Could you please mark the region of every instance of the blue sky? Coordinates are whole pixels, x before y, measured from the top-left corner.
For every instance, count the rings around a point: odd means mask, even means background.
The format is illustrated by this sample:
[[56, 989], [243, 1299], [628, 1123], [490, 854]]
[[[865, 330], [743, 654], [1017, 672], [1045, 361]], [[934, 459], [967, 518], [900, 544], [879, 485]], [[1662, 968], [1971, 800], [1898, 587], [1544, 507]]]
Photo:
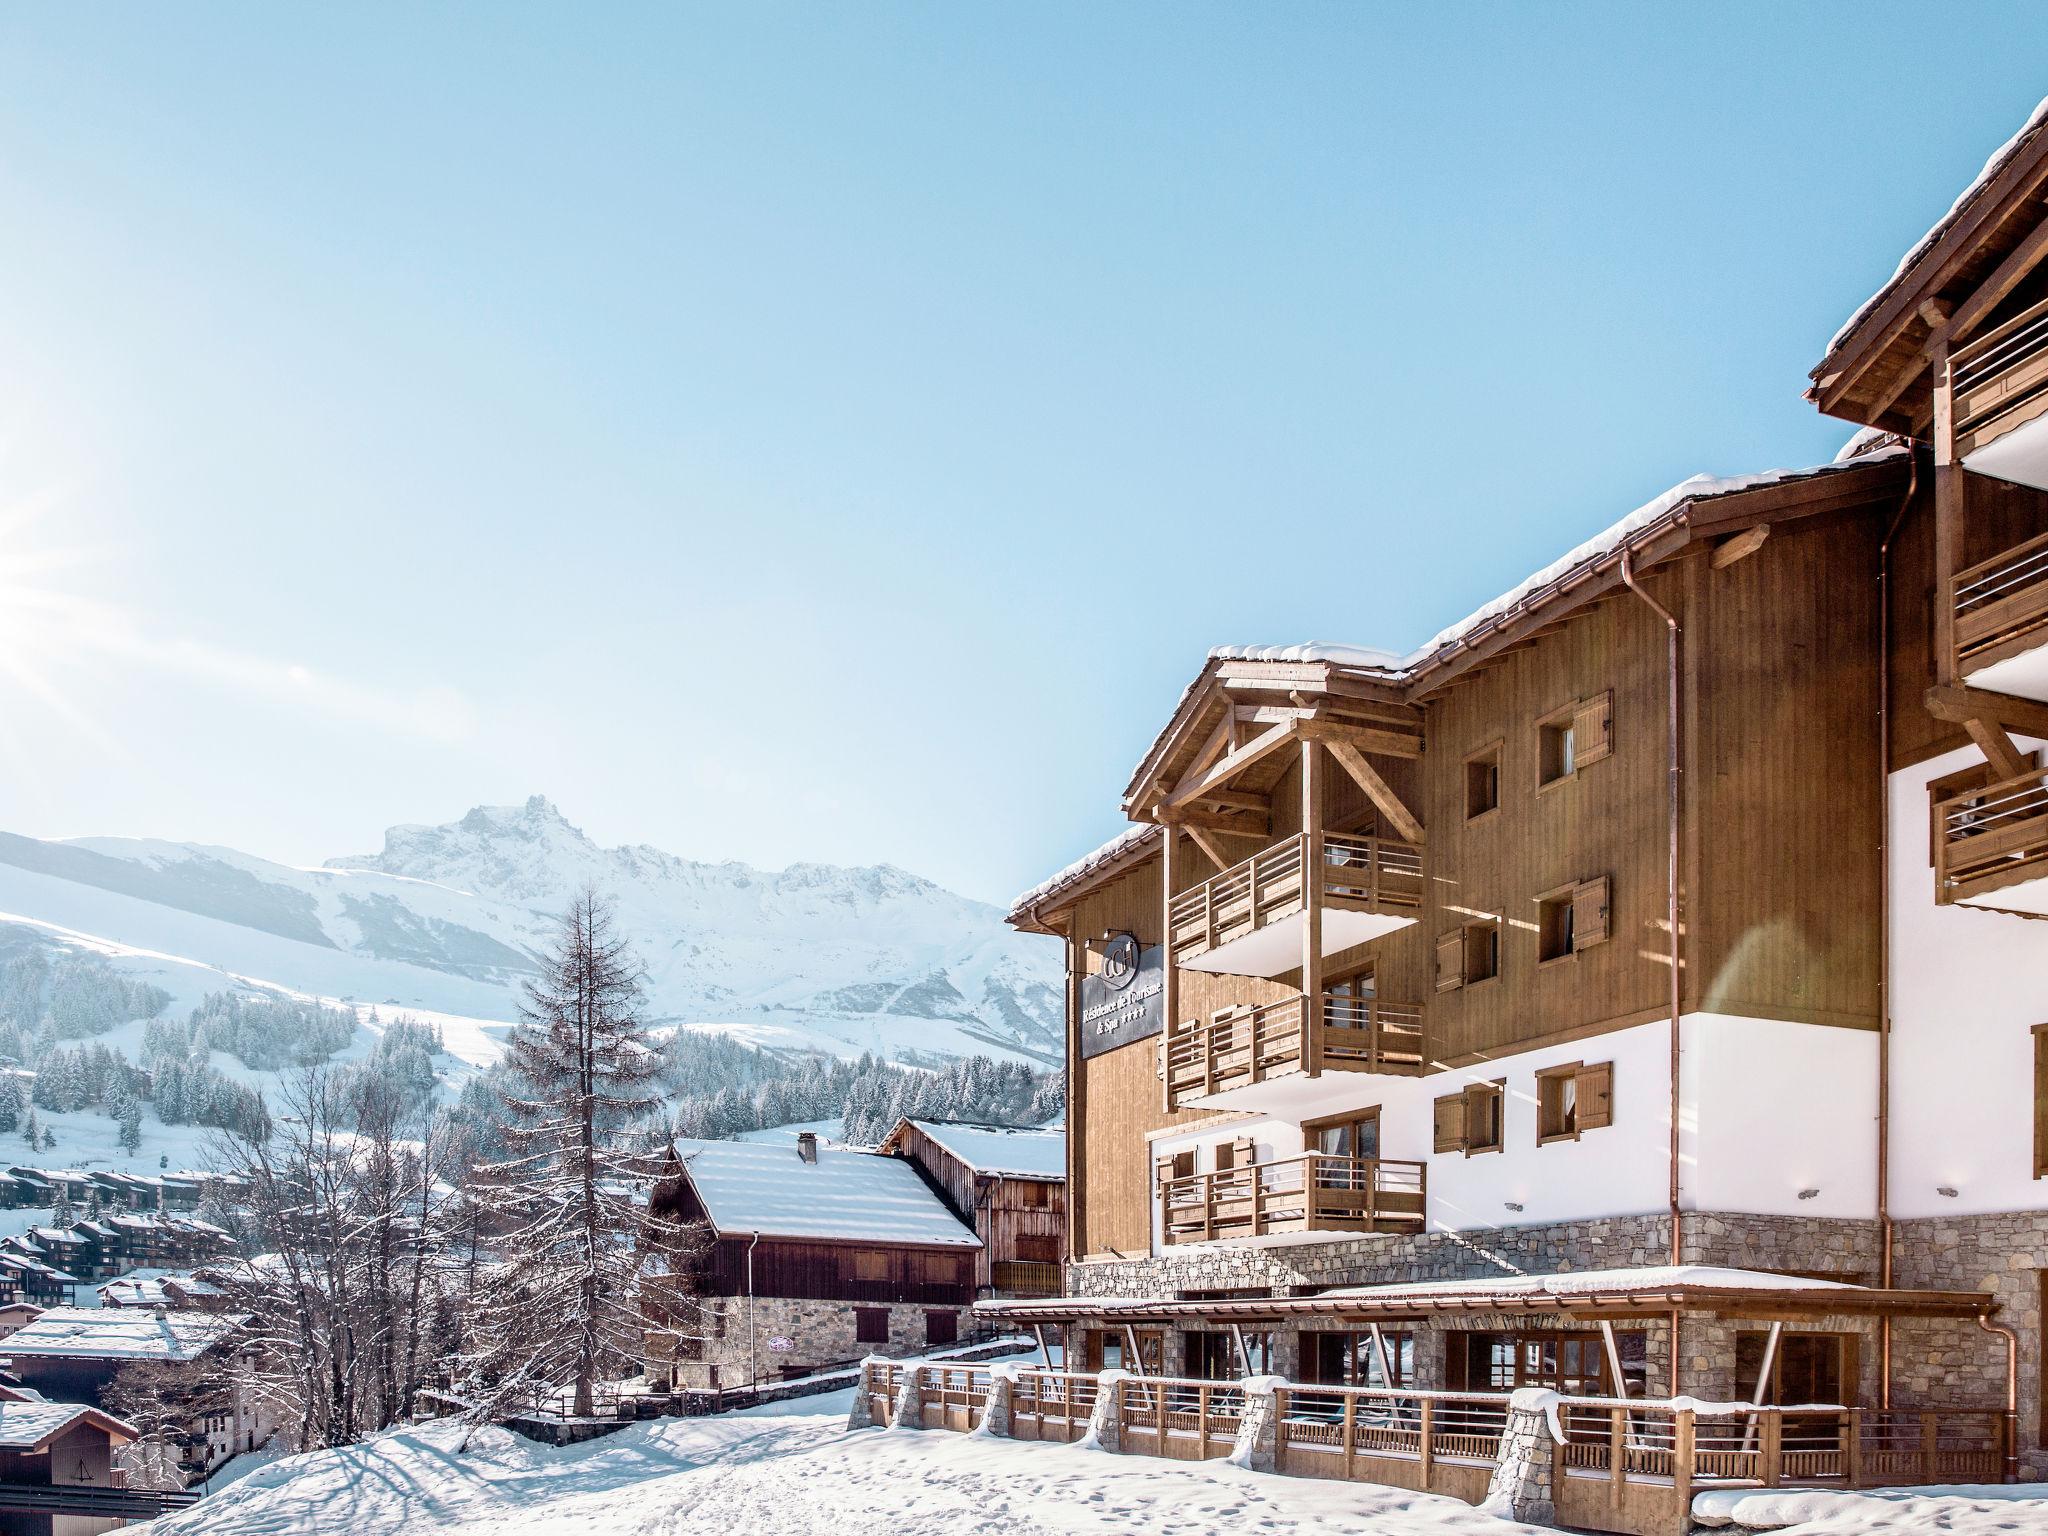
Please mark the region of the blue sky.
[[300, 863], [375, 846], [382, 828], [545, 792], [596, 838], [758, 863], [891, 861], [997, 901], [1116, 831], [1123, 779], [1211, 644], [1336, 639], [1405, 649], [1679, 478], [1825, 460], [1847, 435], [1799, 399], [1821, 345], [2048, 89], [2048, 11], [1983, 5], [1964, 90], [1927, 73], [1921, 10], [1904, 6], [732, 6], [7, 7], [0, 28], [0, 828], [42, 835], [142, 834], [220, 842]]

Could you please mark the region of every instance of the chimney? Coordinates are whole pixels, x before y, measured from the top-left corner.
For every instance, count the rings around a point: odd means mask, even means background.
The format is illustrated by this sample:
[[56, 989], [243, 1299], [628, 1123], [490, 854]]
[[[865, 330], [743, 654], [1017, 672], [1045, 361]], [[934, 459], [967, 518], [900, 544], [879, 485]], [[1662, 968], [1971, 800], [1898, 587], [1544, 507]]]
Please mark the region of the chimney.
[[817, 1163], [817, 1135], [811, 1131], [802, 1131], [797, 1134], [797, 1152], [802, 1161], [812, 1164]]

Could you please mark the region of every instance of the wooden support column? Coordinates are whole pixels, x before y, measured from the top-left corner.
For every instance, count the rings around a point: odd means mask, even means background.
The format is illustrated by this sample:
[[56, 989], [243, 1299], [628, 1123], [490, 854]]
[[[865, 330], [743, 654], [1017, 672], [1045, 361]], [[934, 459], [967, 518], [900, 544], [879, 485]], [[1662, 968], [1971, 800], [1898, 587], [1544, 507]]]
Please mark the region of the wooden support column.
[[1324, 868], [1323, 831], [1322, 755], [1320, 743], [1305, 735], [1301, 741], [1301, 791], [1303, 935], [1301, 977], [1304, 1034], [1303, 1065], [1305, 1073], [1313, 1078], [1322, 1068], [1321, 997], [1322, 991], [1322, 927]]
[[1933, 398], [1933, 443], [1935, 510], [1935, 609], [1933, 617], [1934, 672], [1939, 683], [1951, 684], [1957, 681], [1954, 624], [1956, 571], [1963, 565], [1965, 504], [1964, 472], [1956, 457], [1952, 360], [1946, 330], [1936, 331], [1931, 350]]
[[1164, 1056], [1165, 1044], [1179, 1028], [1179, 1000], [1172, 911], [1176, 888], [1176, 849], [1179, 831], [1168, 821], [1162, 824], [1162, 920], [1163, 924], [1162, 979], [1162, 1005], [1164, 1026], [1162, 1030], [1160, 1088], [1162, 1112], [1170, 1113], [1173, 1109], [1170, 1075]]

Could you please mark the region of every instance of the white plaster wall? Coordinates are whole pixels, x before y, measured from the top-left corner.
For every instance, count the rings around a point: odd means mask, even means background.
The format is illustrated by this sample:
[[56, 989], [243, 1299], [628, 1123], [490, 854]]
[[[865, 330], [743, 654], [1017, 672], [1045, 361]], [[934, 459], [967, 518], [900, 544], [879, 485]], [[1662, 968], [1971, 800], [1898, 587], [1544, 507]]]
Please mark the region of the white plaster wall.
[[[1964, 906], [1936, 906], [1930, 852], [1928, 781], [1982, 760], [1974, 748], [1964, 748], [1890, 776], [1890, 972], [1893, 1027], [1891, 1129], [1893, 1214], [1903, 1217], [2048, 1209], [2048, 1184], [2032, 1178], [2033, 1024], [2048, 1021], [2048, 923]], [[2032, 738], [2018, 739], [2023, 751], [2042, 745]]]
[[[1344, 1083], [1347, 1108], [1380, 1107], [1382, 1155], [1427, 1162], [1430, 1227], [1463, 1230], [1659, 1212], [1668, 1206], [1668, 1024], [1660, 1021], [1420, 1079], [1336, 1073], [1320, 1080]], [[1875, 1210], [1875, 1033], [1720, 1014], [1691, 1014], [1684, 1019], [1681, 1088], [1681, 1203], [1688, 1209], [1869, 1218]], [[1614, 1123], [1570, 1141], [1536, 1143], [1536, 1071], [1579, 1061], [1614, 1063]], [[1434, 1100], [1472, 1082], [1506, 1079], [1503, 1151], [1473, 1154], [1433, 1152]], [[1155, 1153], [1196, 1148], [1196, 1170], [1213, 1169], [1215, 1146], [1248, 1135], [1260, 1161], [1299, 1154], [1304, 1136], [1291, 1114], [1239, 1119], [1153, 1141]], [[1154, 1252], [1160, 1251], [1159, 1213], [1154, 1209]]]

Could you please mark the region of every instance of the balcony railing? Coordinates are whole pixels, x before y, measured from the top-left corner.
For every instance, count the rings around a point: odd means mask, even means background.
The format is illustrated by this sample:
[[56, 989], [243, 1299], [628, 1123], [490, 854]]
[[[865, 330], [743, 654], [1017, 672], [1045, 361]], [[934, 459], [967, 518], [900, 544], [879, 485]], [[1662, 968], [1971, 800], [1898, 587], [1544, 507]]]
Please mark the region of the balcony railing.
[[1165, 1241], [1175, 1243], [1286, 1232], [1420, 1231], [1426, 1212], [1426, 1164], [1419, 1162], [1308, 1153], [1237, 1168], [1197, 1173], [1162, 1181], [1160, 1193]]
[[1061, 1294], [1063, 1282], [1061, 1265], [1055, 1262], [1016, 1260], [998, 1260], [991, 1263], [991, 1287], [999, 1297], [1016, 1298], [1052, 1297]]
[[1170, 1028], [1162, 1044], [1171, 1106], [1285, 1076], [1312, 1076], [1331, 1070], [1419, 1076], [1427, 1062], [1420, 1004], [1325, 994], [1313, 1010], [1302, 995], [1263, 1005], [1219, 1010], [1206, 1021], [1189, 1021]]
[[1943, 799], [1934, 805], [1937, 900], [1944, 904], [1977, 900], [2007, 888], [2048, 877], [2048, 767]]
[[1956, 434], [1959, 453], [1966, 456], [2048, 410], [2048, 334], [2048, 300], [2035, 305], [1981, 337], [1956, 350], [1952, 360]]
[[[1304, 870], [1312, 836], [1300, 833], [1270, 847], [1174, 898], [1169, 907], [1170, 940], [1175, 962], [1186, 966], [1224, 945], [1303, 912], [1305, 904]], [[1318, 872], [1325, 908], [1374, 913], [1395, 913], [1410, 919], [1419, 914], [1424, 894], [1421, 850], [1413, 845], [1385, 837], [1322, 834]]]
[[2048, 534], [2025, 542], [1988, 561], [1959, 572], [1956, 578], [1954, 634], [1958, 669], [1964, 675], [2048, 643]]

